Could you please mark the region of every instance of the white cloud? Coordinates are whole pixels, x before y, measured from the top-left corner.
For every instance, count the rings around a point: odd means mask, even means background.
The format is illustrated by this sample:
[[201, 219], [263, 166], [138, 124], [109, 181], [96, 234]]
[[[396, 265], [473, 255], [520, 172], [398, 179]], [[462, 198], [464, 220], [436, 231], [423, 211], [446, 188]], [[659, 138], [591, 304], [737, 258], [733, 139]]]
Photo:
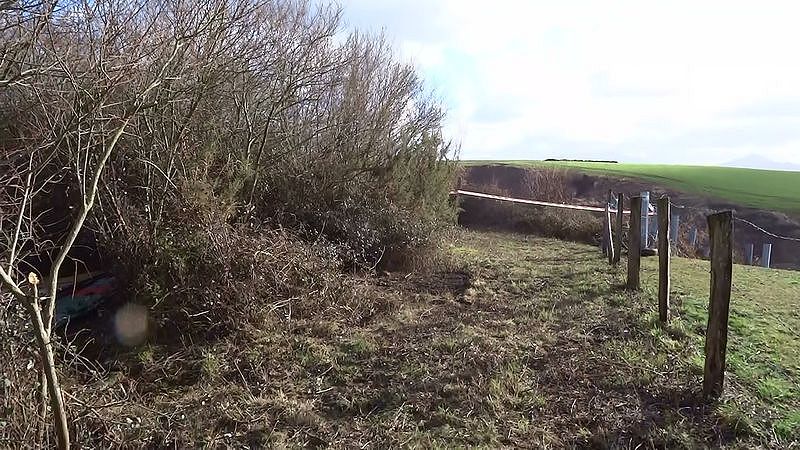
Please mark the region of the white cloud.
[[412, 60], [449, 107], [448, 132], [461, 141], [463, 158], [530, 158], [580, 156], [660, 162], [720, 163], [745, 153], [755, 153], [778, 160], [800, 163], [800, 128], [775, 120], [800, 116], [800, 88], [800, 62], [794, 45], [800, 41], [800, 28], [794, 23], [800, 14], [800, 5], [793, 2], [680, 1], [676, 2], [625, 1], [615, 2], [562, 1], [368, 0], [343, 1], [346, 21], [360, 29], [385, 30], [404, 56]]

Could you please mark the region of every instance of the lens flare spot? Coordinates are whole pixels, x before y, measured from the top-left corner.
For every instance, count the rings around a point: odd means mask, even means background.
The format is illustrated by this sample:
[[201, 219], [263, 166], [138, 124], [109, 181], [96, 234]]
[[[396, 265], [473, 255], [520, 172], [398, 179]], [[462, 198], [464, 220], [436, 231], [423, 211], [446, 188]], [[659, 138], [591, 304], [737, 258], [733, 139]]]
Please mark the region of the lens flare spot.
[[129, 303], [120, 308], [115, 315], [114, 321], [115, 331], [118, 339], [123, 345], [134, 346], [140, 344], [144, 341], [147, 335], [148, 325], [148, 315], [147, 308], [141, 305], [133, 304]]

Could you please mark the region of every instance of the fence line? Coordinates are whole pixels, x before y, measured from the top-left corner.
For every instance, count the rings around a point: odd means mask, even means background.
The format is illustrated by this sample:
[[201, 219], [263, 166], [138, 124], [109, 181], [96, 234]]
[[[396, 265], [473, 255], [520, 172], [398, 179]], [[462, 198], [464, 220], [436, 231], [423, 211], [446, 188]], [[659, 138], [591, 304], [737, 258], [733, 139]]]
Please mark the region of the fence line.
[[733, 220], [745, 223], [751, 226], [761, 232], [776, 239], [792, 241], [796, 242], [800, 242], [800, 238], [798, 238], [783, 236], [770, 232], [751, 222], [747, 220], [741, 218], [735, 217]]
[[[800, 238], [779, 235], [775, 233], [769, 231], [747, 220], [738, 217], [734, 217], [734, 221], [740, 222], [744, 223], [769, 236], [777, 239], [798, 242], [800, 242]], [[695, 210], [704, 214], [714, 213], [714, 209], [706, 208], [696, 207], [684, 205], [680, 205], [675, 203], [671, 203], [672, 207], [683, 209], [688, 209]]]
[[[716, 398], [722, 394], [726, 367], [726, 354], [730, 300], [732, 289], [733, 243], [733, 221], [739, 220], [757, 228], [761, 231], [777, 238], [786, 238], [768, 232], [746, 220], [735, 218], [731, 210], [707, 216], [711, 246], [711, 286], [709, 298], [708, 321], [705, 339], [705, 358], [703, 382], [703, 395], [705, 399]], [[672, 218], [670, 208], [672, 204], [667, 196], [658, 201], [659, 224], [659, 322], [666, 326], [670, 315], [670, 270], [671, 244], [670, 222]], [[611, 212], [629, 214], [633, 211], [642, 211], [642, 196], [631, 197], [631, 210], [625, 211], [622, 203], [612, 210], [608, 201], [603, 208], [590, 206], [562, 204], [500, 196], [469, 191], [456, 190], [451, 195], [461, 195], [534, 205], [604, 213], [604, 237], [607, 241], [608, 260], [611, 265], [619, 260], [614, 258], [614, 241], [611, 222]], [[632, 290], [640, 290], [641, 231], [642, 214], [631, 215], [629, 248], [627, 258], [628, 268], [626, 288]], [[618, 214], [618, 224], [622, 223], [621, 214]], [[648, 216], [658, 214], [649, 211]], [[800, 241], [794, 237], [785, 239]], [[619, 225], [616, 233], [621, 232]], [[620, 200], [623, 195], [618, 193]]]
[[[606, 211], [605, 207], [601, 207], [555, 203], [533, 200], [515, 198], [495, 195], [463, 190], [458, 190], [451, 192], [453, 194], [506, 201], [516, 203], [520, 203], [533, 205], [585, 211], [604, 213]], [[610, 212], [615, 213], [617, 212], [617, 208], [609, 208]], [[623, 214], [630, 214], [630, 210], [623, 210]], [[655, 211], [647, 214], [650, 215], [656, 215]]]
[[[488, 194], [478, 192], [462, 190], [451, 191], [451, 194], [462, 195], [473, 197], [506, 201], [516, 203], [528, 204], [538, 206], [552, 207], [601, 213], [605, 213], [605, 208], [593, 206], [565, 204], [517, 198]], [[773, 233], [745, 219], [734, 217], [735, 221], [742, 222], [769, 236], [777, 239], [796, 242], [800, 242], [800, 238], [784, 236]], [[711, 210], [707, 208], [702, 208], [682, 205], [671, 202], [671, 206], [680, 209], [693, 209], [707, 214]], [[658, 212], [650, 211], [647, 216], [656, 216]], [[617, 213], [617, 208], [610, 208], [610, 213]], [[623, 214], [630, 214], [630, 210], [623, 210]]]

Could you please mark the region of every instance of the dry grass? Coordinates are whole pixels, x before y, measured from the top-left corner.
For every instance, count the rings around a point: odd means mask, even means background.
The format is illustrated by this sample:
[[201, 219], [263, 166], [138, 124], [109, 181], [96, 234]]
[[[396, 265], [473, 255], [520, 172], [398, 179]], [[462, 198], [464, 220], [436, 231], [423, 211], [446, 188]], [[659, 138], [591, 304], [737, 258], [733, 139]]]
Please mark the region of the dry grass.
[[[790, 447], [798, 443], [798, 430], [790, 425], [792, 399], [764, 403], [744, 381], [738, 367], [720, 404], [706, 404], [699, 400], [697, 315], [694, 285], [676, 284], [675, 322], [665, 331], [656, 325], [652, 267], [645, 261], [644, 291], [635, 295], [621, 289], [624, 269], [607, 266], [595, 248], [548, 239], [503, 234], [466, 232], [455, 236], [447, 257], [433, 264], [419, 263], [415, 271], [341, 277], [336, 300], [307, 304], [289, 320], [276, 310], [273, 321], [261, 327], [249, 326], [235, 334], [208, 342], [151, 342], [104, 361], [96, 377], [88, 377], [86, 369], [71, 364], [65, 376], [70, 397], [70, 414], [75, 420], [76, 442], [98, 447], [371, 447], [684, 448], [713, 447]], [[691, 266], [680, 272], [684, 260], [675, 261], [676, 272], [688, 278], [704, 273]], [[775, 348], [774, 370], [795, 370], [780, 361], [788, 355]], [[747, 341], [757, 350], [773, 339]], [[798, 285], [785, 284], [786, 294], [797, 295]], [[733, 338], [732, 355], [737, 356], [740, 338]], [[781, 391], [773, 385], [763, 384], [762, 390]], [[796, 345], [796, 339], [782, 332], [788, 343]]]

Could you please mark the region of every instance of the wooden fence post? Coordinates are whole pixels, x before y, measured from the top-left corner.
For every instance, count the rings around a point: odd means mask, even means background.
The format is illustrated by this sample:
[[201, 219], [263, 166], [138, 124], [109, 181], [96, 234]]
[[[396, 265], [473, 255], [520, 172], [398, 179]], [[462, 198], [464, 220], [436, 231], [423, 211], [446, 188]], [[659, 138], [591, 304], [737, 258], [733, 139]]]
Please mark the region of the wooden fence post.
[[670, 242], [672, 233], [670, 233], [670, 202], [669, 197], [665, 196], [659, 199], [657, 204], [659, 225], [658, 238], [659, 274], [659, 319], [662, 324], [667, 324], [669, 320], [670, 286], [670, 265], [671, 247]]
[[616, 265], [620, 262], [622, 246], [623, 211], [624, 209], [624, 197], [623, 193], [618, 193], [617, 204], [616, 223], [616, 227], [614, 239], [614, 257], [613, 261]]
[[642, 218], [641, 214], [642, 204], [642, 197], [631, 197], [630, 206], [631, 213], [630, 216], [630, 235], [628, 253], [628, 265], [627, 288], [631, 290], [638, 290], [640, 287], [640, 270], [642, 242]]
[[608, 203], [606, 203], [605, 214], [605, 219], [604, 217], [606, 234], [607, 250], [608, 260], [609, 264], [613, 264], [615, 256], [615, 250], [613, 236], [612, 231], [611, 218], [610, 207]]
[[709, 304], [709, 313], [705, 347], [705, 364], [703, 386], [703, 394], [705, 398], [720, 396], [723, 389], [724, 375], [726, 363], [726, 354], [729, 308], [731, 292], [733, 255], [733, 231], [732, 212], [728, 211], [708, 216], [709, 233], [711, 244], [711, 288]]

